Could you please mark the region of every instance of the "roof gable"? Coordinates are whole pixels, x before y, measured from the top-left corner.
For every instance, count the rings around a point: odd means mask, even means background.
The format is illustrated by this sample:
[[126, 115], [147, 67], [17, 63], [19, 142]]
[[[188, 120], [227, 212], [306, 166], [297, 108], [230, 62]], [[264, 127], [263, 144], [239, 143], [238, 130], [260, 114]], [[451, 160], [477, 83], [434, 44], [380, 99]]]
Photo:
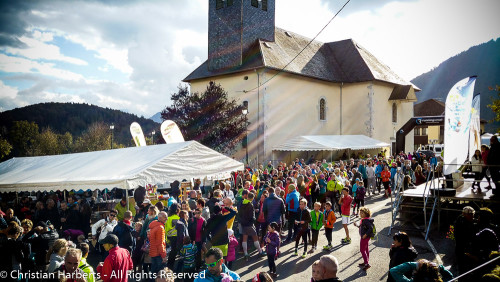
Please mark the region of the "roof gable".
[[445, 103], [441, 101], [434, 99], [430, 99], [414, 105], [414, 115], [417, 116], [439, 116], [444, 115], [445, 109]]
[[270, 42], [259, 39], [245, 56], [242, 65], [210, 72], [206, 61], [183, 80], [185, 82], [243, 71], [263, 67], [278, 70], [285, 68], [283, 71], [314, 78], [334, 82], [358, 82], [378, 80], [400, 85], [411, 85], [417, 90], [415, 86], [401, 78], [374, 56], [351, 39], [327, 43], [323, 43], [317, 40], [312, 41], [308, 38], [276, 27], [275, 32], [275, 42]]

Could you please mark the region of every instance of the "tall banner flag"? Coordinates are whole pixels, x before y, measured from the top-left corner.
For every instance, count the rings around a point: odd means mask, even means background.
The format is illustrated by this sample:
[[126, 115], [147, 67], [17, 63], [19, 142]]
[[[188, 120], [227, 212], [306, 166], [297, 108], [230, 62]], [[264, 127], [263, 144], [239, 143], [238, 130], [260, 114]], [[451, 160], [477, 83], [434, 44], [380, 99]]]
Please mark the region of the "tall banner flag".
[[133, 122], [130, 126], [130, 131], [133, 139], [137, 147], [144, 146], [146, 146], [146, 143], [144, 135], [141, 127], [137, 122]]
[[476, 95], [473, 99], [472, 103], [471, 116], [471, 122], [469, 136], [469, 159], [473, 157], [476, 150], [481, 150], [481, 146], [480, 125], [480, 95]]
[[170, 120], [165, 120], [162, 124], [160, 130], [161, 128], [161, 133], [164, 139], [167, 144], [183, 142], [185, 141], [183, 136], [179, 128], [176, 123]]
[[468, 144], [471, 119], [471, 112], [474, 86], [476, 80], [476, 76], [472, 76], [464, 79], [456, 83], [450, 90], [446, 100], [445, 109], [444, 146], [444, 163], [443, 174], [448, 175], [455, 171], [466, 161], [469, 150]]

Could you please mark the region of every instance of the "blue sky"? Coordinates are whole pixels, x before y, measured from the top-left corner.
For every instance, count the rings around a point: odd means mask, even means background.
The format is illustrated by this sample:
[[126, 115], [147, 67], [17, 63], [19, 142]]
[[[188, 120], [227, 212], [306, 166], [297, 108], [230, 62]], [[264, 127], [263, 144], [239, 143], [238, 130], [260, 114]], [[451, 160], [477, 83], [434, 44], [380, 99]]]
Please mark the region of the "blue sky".
[[[0, 111], [42, 102], [71, 102], [88, 103], [150, 117], [170, 103], [169, 98], [184, 78], [207, 58], [208, 0], [94, 1], [43, 1], [2, 1], [0, 8]], [[317, 39], [324, 42], [353, 38], [402, 77], [409, 80], [435, 67], [448, 58], [476, 45], [500, 37], [500, 20], [497, 14], [500, 9], [499, 0], [414, 0], [390, 1], [352, 0]], [[313, 38], [346, 1], [321, 0], [276, 0], [276, 26]]]

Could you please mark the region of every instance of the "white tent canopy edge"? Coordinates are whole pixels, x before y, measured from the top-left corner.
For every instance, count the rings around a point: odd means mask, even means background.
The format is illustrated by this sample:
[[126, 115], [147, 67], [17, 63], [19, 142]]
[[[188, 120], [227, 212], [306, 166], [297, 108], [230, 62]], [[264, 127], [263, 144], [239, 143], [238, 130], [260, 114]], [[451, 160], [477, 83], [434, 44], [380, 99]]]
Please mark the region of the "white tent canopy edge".
[[308, 136], [298, 136], [287, 141], [273, 148], [273, 151], [328, 151], [343, 150], [347, 149], [354, 150], [372, 149], [388, 147], [390, 146], [389, 144], [369, 137], [364, 135], [310, 135]]
[[68, 190], [92, 190], [108, 188], [114, 188], [129, 189], [147, 185], [185, 179], [211, 177], [227, 174], [232, 171], [243, 170], [243, 164], [217, 152], [195, 141], [139, 147], [51, 156], [16, 158], [0, 163], [0, 192], [45, 191]]

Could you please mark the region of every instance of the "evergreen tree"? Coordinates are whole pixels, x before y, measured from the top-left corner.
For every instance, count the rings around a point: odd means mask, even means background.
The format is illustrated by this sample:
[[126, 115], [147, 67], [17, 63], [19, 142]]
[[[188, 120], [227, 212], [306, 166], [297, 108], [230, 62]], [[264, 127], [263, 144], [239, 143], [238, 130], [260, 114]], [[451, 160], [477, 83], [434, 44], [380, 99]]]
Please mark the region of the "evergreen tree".
[[173, 94], [171, 98], [173, 104], [167, 107], [162, 111], [161, 115], [164, 120], [171, 120], [177, 123], [183, 135], [185, 140], [195, 140], [221, 153], [231, 153], [242, 140], [245, 135], [245, 119], [242, 114], [243, 106], [233, 99], [229, 99], [226, 91], [218, 84], [211, 81], [203, 93], [190, 93], [187, 87], [183, 87], [179, 86], [178, 92]]

